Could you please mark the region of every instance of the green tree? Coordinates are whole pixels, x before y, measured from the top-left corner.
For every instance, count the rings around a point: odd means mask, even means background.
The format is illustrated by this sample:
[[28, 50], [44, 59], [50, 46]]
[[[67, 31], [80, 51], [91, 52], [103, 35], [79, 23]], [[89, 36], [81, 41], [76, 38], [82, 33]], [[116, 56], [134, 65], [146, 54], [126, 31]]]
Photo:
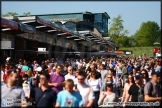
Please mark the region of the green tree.
[[129, 47], [135, 47], [137, 43], [134, 35], [131, 36], [126, 38], [128, 38], [128, 43]]
[[137, 46], [152, 46], [154, 42], [156, 42], [160, 35], [160, 28], [158, 24], [155, 22], [150, 21], [146, 22], [143, 22], [140, 27], [139, 30], [137, 30], [135, 34], [135, 38], [137, 43]]
[[30, 16], [31, 13], [29, 12], [24, 12], [23, 14], [26, 16]]
[[128, 34], [128, 30], [124, 30], [123, 22], [125, 21], [122, 20], [122, 16], [120, 15], [119, 15], [115, 18], [113, 18], [112, 23], [109, 30], [108, 31], [109, 36], [119, 45], [120, 44], [124, 44], [119, 41], [120, 36], [126, 36]]
[[9, 12], [6, 14], [2, 14], [2, 17], [6, 17], [13, 16], [19, 15], [15, 12]]

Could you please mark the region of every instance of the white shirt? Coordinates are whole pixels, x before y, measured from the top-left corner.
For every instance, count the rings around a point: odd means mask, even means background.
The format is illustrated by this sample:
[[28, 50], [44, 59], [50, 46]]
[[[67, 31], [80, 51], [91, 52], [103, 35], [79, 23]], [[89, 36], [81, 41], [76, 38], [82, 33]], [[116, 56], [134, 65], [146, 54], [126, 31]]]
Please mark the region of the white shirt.
[[116, 66], [116, 72], [122, 74], [122, 71], [119, 66]]
[[69, 79], [73, 79], [71, 80], [75, 81], [75, 75], [70, 75], [69, 72], [66, 76], [65, 74], [65, 80]]
[[3, 82], [3, 77], [4, 73], [1, 69], [1, 82]]
[[83, 103], [83, 107], [86, 107], [89, 101], [90, 100], [95, 98], [93, 92], [92, 88], [89, 86], [85, 84], [86, 85], [83, 85], [77, 84], [77, 87], [82, 97]]
[[100, 91], [100, 89], [102, 86], [102, 80], [100, 78], [95, 80], [89, 79], [88, 82], [89, 86], [91, 86], [94, 92], [95, 91]]
[[25, 82], [23, 82], [22, 87], [23, 85], [23, 89], [25, 93], [25, 96], [28, 97], [29, 93], [29, 89], [30, 89], [29, 85], [29, 81]]
[[77, 76], [74, 80], [74, 84], [78, 84], [78, 81]]

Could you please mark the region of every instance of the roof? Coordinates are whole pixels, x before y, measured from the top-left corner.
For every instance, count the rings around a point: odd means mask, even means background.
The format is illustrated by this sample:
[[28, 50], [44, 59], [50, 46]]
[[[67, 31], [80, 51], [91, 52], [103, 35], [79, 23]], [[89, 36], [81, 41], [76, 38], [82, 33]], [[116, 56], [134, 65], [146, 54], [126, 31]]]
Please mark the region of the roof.
[[[105, 13], [102, 13], [104, 15], [109, 19], [110, 19], [110, 16], [106, 13], [108, 12], [103, 12]], [[101, 13], [92, 13], [95, 14], [101, 14]]]
[[[43, 14], [37, 15], [39, 14], [35, 15], [29, 15], [32, 16], [45, 16], [58, 15], [62, 15], [75, 14], [100, 14], [97, 13], [93, 13], [86, 11], [85, 12], [81, 12], [71, 13], [59, 13], [47, 14]], [[102, 14], [104, 14], [109, 20], [110, 18], [110, 17], [105, 11], [104, 13], [100, 13], [101, 15]], [[22, 17], [26, 15], [21, 15], [18, 17]]]

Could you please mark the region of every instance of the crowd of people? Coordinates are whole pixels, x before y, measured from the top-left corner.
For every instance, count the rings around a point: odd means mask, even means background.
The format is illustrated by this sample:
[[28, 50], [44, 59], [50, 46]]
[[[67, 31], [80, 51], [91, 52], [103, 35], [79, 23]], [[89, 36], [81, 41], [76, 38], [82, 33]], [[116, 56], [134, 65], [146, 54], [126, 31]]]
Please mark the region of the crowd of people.
[[[21, 103], [21, 106], [32, 107], [88, 107], [92, 108], [105, 107], [120, 107], [124, 108], [131, 107], [146, 107], [150, 108], [161, 107], [162, 96], [161, 92], [162, 90], [161, 77], [162, 79], [161, 66], [161, 58], [152, 58], [118, 57], [115, 58], [106, 58], [76, 59], [78, 60], [68, 58], [66, 61], [56, 60], [54, 58], [41, 61], [41, 63], [38, 63], [38, 60], [29, 61], [20, 59], [17, 63], [10, 60], [8, 57], [4, 63], [5, 64], [1, 64], [1, 107], [10, 106], [19, 106], [16, 104], [12, 104], [14, 99], [14, 103]], [[151, 105], [142, 105], [136, 106], [135, 104], [131, 106], [128, 103], [131, 102], [145, 102], [154, 103]], [[120, 104], [111, 104], [116, 102], [122, 102], [121, 106]], [[7, 104], [4, 102], [8, 102]], [[3, 100], [6, 99], [6, 101]]]

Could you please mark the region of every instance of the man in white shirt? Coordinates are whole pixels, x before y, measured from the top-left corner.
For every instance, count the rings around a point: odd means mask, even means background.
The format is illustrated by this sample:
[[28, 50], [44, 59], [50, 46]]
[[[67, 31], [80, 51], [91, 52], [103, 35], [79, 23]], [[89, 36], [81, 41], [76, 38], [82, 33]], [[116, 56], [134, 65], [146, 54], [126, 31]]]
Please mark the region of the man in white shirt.
[[[67, 76], [66, 74], [65, 76], [65, 80], [69, 79], [73, 79], [71, 80], [75, 81], [75, 75], [73, 74], [73, 70], [72, 66], [69, 66], [67, 70], [68, 72]], [[75, 82], [74, 81], [74, 83], [75, 83]]]
[[79, 72], [77, 77], [78, 79], [77, 89], [80, 93], [82, 97], [83, 103], [83, 107], [92, 107], [94, 100], [95, 97], [94, 96], [92, 88], [85, 83], [86, 75], [86, 73], [84, 72]]

